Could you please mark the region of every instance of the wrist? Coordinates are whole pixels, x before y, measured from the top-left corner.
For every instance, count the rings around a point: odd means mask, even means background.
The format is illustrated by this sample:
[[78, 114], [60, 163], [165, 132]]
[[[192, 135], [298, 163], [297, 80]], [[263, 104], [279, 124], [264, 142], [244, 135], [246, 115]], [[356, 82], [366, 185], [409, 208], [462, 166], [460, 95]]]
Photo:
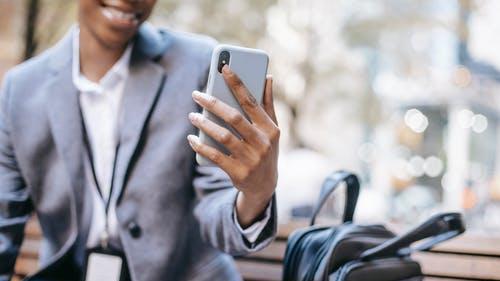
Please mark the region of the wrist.
[[263, 192], [259, 193], [242, 191], [238, 192], [240, 193], [239, 197], [243, 198], [240, 200], [245, 200], [249, 202], [249, 204], [256, 206], [256, 207], [261, 206], [267, 206], [271, 199], [274, 193], [274, 190], [270, 192]]
[[236, 205], [237, 218], [240, 226], [244, 229], [255, 223], [260, 216], [264, 213], [270, 202], [274, 193], [268, 194], [251, 194], [245, 193], [240, 191], [237, 196]]

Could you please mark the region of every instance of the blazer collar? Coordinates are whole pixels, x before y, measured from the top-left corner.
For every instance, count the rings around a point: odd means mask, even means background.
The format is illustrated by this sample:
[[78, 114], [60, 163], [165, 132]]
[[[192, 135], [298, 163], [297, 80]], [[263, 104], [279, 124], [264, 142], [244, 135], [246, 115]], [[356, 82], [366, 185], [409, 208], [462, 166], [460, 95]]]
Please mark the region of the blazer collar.
[[132, 55], [132, 63], [138, 60], [144, 59], [149, 60], [158, 61], [172, 44], [172, 36], [168, 33], [163, 30], [159, 30], [146, 21], [140, 27], [138, 32], [134, 40], [134, 49]]
[[[131, 58], [131, 63], [136, 63], [143, 60], [149, 60], [158, 61], [172, 44], [172, 36], [168, 33], [162, 30], [157, 29], [148, 22], [144, 22], [140, 27], [134, 39], [134, 45]], [[65, 67], [70, 66], [70, 68], [73, 55], [72, 52], [72, 35], [77, 27], [76, 25], [71, 27], [64, 37], [49, 51], [50, 53], [48, 65], [50, 70], [55, 71], [66, 70]]]

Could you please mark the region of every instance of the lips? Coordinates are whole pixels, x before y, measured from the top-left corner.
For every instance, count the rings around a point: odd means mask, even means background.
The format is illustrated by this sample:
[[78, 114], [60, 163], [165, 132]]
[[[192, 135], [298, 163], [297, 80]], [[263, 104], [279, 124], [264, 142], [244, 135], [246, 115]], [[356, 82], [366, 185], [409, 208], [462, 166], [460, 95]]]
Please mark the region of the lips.
[[137, 27], [139, 23], [142, 16], [142, 13], [134, 11], [130, 9], [116, 5], [114, 4], [118, 1], [111, 1], [102, 3], [101, 11], [105, 18], [109, 20], [112, 25], [119, 28], [133, 28]]

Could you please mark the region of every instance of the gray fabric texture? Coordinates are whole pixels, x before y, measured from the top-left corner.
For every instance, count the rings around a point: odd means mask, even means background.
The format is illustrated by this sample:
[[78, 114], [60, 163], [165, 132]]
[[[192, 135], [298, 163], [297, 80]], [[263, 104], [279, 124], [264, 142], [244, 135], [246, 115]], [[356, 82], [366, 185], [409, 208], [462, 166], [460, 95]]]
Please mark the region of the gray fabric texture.
[[[261, 249], [270, 243], [276, 232], [276, 203], [272, 207], [271, 218], [256, 243], [250, 245], [238, 230], [233, 218], [233, 209], [237, 192], [223, 171], [214, 167], [196, 167], [194, 154], [186, 141], [186, 135], [197, 132], [187, 119], [189, 112], [201, 110], [191, 99], [192, 90], [203, 90], [205, 86], [214, 40], [202, 36], [157, 29], [148, 24], [143, 24], [135, 40], [130, 67], [130, 75], [125, 88], [120, 123], [120, 144], [117, 156], [114, 186], [118, 200], [116, 209], [121, 243], [134, 281], [175, 280], [241, 280], [230, 255], [244, 255]], [[5, 75], [0, 97], [0, 281], [11, 275], [23, 236], [24, 224], [32, 213], [37, 214], [44, 236], [39, 272], [27, 280], [77, 280], [82, 268], [84, 244], [89, 225], [88, 178], [85, 174], [85, 152], [77, 92], [71, 80], [71, 36], [67, 35], [58, 44], [40, 55], [13, 68]], [[139, 227], [139, 235], [133, 235], [130, 229], [132, 223]]]

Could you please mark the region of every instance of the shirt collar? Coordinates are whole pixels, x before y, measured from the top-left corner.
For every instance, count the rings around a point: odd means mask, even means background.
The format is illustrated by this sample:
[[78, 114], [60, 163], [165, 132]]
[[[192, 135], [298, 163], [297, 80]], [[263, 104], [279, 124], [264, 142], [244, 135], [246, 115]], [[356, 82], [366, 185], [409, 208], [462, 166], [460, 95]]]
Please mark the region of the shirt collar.
[[91, 81], [84, 76], [80, 69], [79, 42], [79, 29], [78, 27], [74, 29], [72, 36], [73, 45], [72, 72], [72, 79], [74, 84], [78, 91], [85, 92], [102, 93], [104, 89], [111, 88], [121, 81], [127, 78], [129, 71], [129, 64], [133, 46], [133, 43], [130, 43], [121, 57], [101, 79], [98, 83]]

